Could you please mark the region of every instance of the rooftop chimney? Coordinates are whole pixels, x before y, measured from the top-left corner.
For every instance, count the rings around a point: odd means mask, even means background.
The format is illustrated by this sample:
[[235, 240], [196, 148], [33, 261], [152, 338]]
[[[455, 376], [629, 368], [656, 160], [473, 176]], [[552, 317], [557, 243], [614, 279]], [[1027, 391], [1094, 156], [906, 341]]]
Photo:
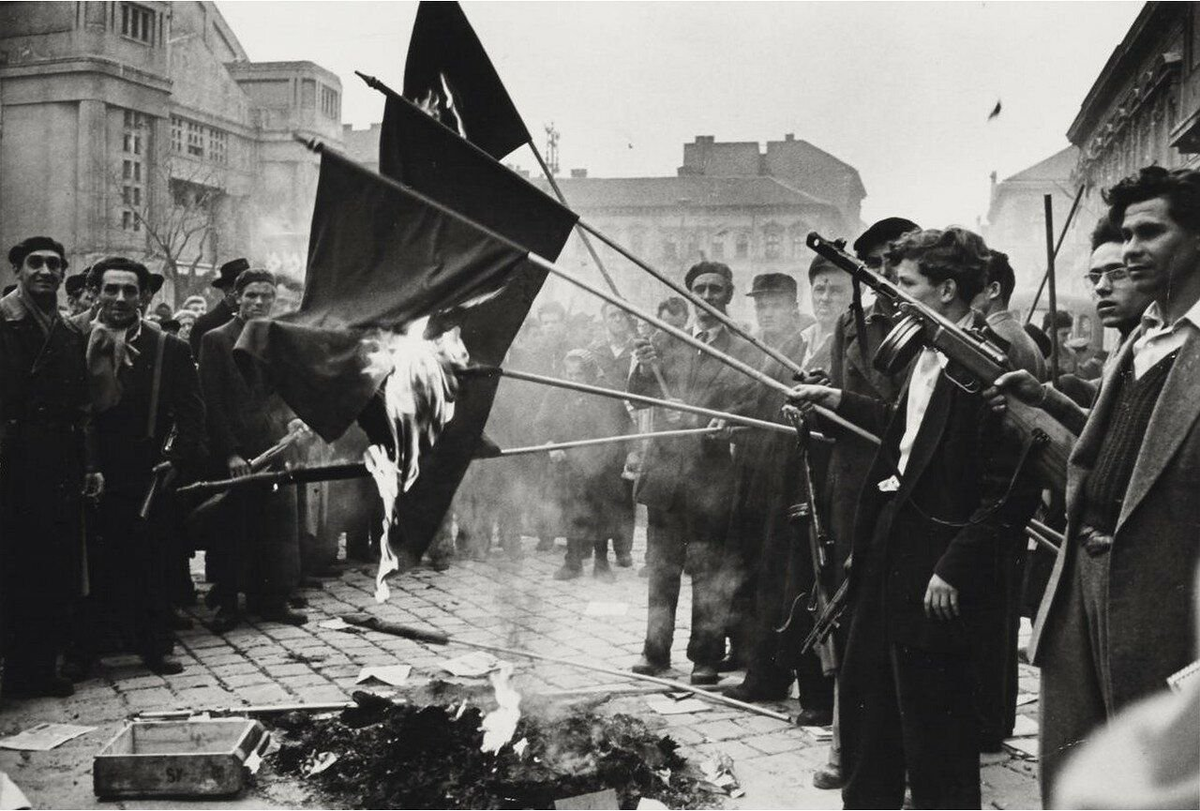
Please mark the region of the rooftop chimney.
[[586, 168], [574, 168], [576, 169], [571, 169], [570, 174], [571, 178], [587, 178], [588, 174]]

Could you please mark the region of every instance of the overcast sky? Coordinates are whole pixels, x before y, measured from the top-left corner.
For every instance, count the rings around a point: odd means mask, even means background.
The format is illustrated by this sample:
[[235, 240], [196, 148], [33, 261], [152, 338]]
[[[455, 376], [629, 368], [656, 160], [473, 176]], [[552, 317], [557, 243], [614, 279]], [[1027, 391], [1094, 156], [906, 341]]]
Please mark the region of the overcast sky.
[[[560, 169], [586, 167], [592, 177], [673, 175], [682, 160], [682, 144], [701, 134], [727, 140], [766, 142], [792, 132], [858, 168], [865, 186], [864, 220], [900, 213], [929, 226], [972, 224], [986, 213], [990, 171], [1005, 178], [1069, 145], [1064, 135], [1089, 87], [1143, 5], [1135, 2], [993, 3], [464, 2], [463, 6], [531, 132], [542, 146], [545, 125], [553, 122], [560, 134]], [[400, 88], [415, 2], [219, 2], [219, 6], [253, 61], [312, 60], [340, 75], [343, 86], [343, 120], [360, 128], [380, 119], [383, 100], [351, 73], [357, 68]], [[534, 159], [522, 148], [509, 160], [532, 169]], [[997, 100], [1004, 106], [999, 118], [987, 120]]]

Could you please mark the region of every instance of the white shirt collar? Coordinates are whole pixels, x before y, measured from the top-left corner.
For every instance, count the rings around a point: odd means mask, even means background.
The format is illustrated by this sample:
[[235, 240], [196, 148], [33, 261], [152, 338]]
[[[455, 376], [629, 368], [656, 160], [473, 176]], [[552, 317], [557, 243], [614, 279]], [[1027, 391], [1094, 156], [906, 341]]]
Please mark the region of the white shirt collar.
[[[1154, 300], [1143, 314], [1142, 323], [1146, 330], [1162, 330], [1165, 326], [1158, 302]], [[1200, 329], [1200, 298], [1196, 303], [1170, 326], [1173, 329], [1186, 321], [1191, 323], [1194, 328]]]

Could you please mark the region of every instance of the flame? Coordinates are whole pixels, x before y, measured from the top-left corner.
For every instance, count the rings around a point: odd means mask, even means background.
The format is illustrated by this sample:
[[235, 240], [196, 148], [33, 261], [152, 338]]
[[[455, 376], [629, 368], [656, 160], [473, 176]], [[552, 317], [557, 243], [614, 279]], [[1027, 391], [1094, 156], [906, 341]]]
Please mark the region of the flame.
[[419, 477], [420, 456], [434, 445], [445, 426], [454, 417], [456, 385], [453, 369], [466, 367], [469, 357], [457, 326], [430, 339], [424, 337], [428, 317], [416, 320], [402, 333], [378, 333], [365, 340], [368, 356], [367, 374], [376, 379], [384, 379], [383, 391], [391, 442], [370, 445], [364, 454], [364, 461], [384, 504], [383, 530], [380, 542], [380, 562], [376, 579], [376, 600], [383, 603], [391, 595], [384, 578], [401, 566], [389, 542], [389, 530], [395, 522], [395, 505], [399, 494], [408, 490]]
[[499, 670], [489, 676], [495, 691], [495, 695], [498, 706], [482, 719], [480, 730], [484, 733], [481, 748], [482, 752], [495, 754], [512, 739], [521, 716], [519, 708], [521, 697], [511, 683], [513, 664], [501, 661]]

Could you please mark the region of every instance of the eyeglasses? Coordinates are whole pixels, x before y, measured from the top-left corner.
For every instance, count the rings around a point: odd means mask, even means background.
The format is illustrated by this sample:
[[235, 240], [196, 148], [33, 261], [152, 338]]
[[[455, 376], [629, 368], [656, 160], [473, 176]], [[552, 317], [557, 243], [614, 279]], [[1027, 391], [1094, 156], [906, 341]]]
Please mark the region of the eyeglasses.
[[63, 265], [61, 258], [57, 256], [44, 256], [35, 254], [27, 257], [25, 261], [27, 266], [31, 269], [36, 270], [41, 269], [43, 265], [52, 272], [56, 272], [62, 269]]
[[1103, 278], [1107, 278], [1110, 283], [1120, 282], [1128, 278], [1128, 269], [1123, 266], [1101, 271], [1090, 271], [1082, 275], [1084, 281], [1093, 286], [1098, 285]]

